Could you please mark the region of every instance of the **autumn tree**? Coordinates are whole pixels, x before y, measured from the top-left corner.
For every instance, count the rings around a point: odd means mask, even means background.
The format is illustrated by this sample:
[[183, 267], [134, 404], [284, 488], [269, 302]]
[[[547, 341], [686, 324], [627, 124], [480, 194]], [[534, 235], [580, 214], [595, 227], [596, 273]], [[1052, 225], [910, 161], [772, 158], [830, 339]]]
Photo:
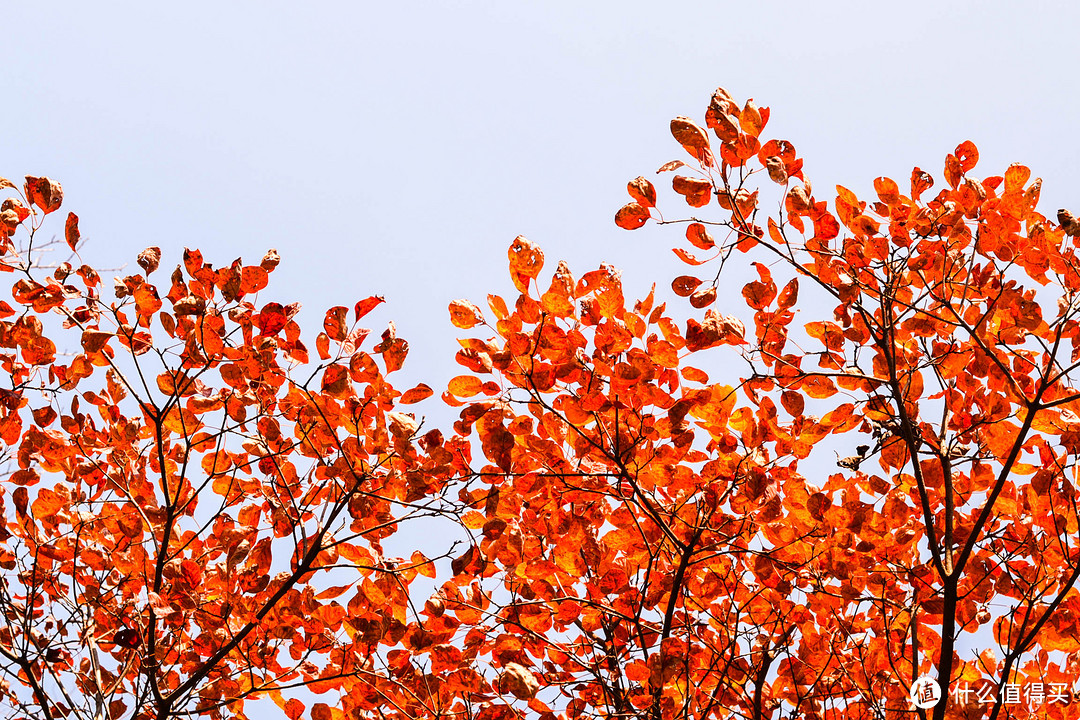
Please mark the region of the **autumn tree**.
[[[1066, 211], [1055, 224], [1036, 209], [1041, 182], [1016, 163], [997, 176], [976, 178], [977, 149], [966, 141], [946, 158], [941, 191], [930, 174], [916, 167], [905, 190], [890, 178], [877, 178], [870, 202], [839, 186], [831, 206], [814, 194], [791, 142], [763, 137], [770, 111], [718, 89], [701, 125], [683, 116], [671, 121], [671, 133], [690, 157], [660, 167], [694, 215], [681, 220], [663, 216], [654, 184], [641, 176], [628, 184], [631, 201], [615, 215], [618, 226], [633, 230], [651, 221], [685, 228], [685, 241], [673, 250], [693, 271], [672, 281], [674, 294], [688, 298], [693, 316], [679, 324], [654, 295], [627, 303], [617, 270], [607, 265], [575, 277], [564, 263], [542, 277], [543, 253], [522, 237], [508, 251], [517, 298], [488, 297], [488, 311], [464, 300], [450, 305], [454, 325], [476, 331], [456, 357], [469, 372], [451, 381], [447, 401], [463, 404], [456, 432], [478, 439], [483, 456], [472, 465], [474, 511], [461, 518], [477, 539], [428, 608], [427, 628], [468, 627], [461, 644], [428, 650], [433, 666], [446, 672], [464, 661], [488, 666], [500, 677], [472, 717], [765, 718], [1008, 717], [1077, 717], [1072, 685], [1080, 663], [1077, 457], [1080, 452], [1080, 280], [1075, 223]], [[938, 678], [946, 696], [931, 709], [915, 711], [908, 692], [923, 674]], [[757, 275], [734, 297], [723, 289], [741, 265]], [[987, 648], [976, 655], [957, 651], [964, 636]], [[1008, 683], [1024, 689], [1018, 700], [1001, 691]]]
[[[391, 325], [378, 341], [357, 324], [380, 298], [328, 310], [311, 359], [302, 339], [296, 308], [263, 297], [278, 255], [215, 269], [193, 250], [157, 291], [158, 249], [138, 256], [143, 273], [119, 278], [106, 300], [99, 274], [87, 266], [37, 267], [30, 257], [46, 217], [61, 205], [59, 184], [32, 176], [0, 209], [4, 270], [12, 273], [14, 303], [0, 303], [0, 436], [12, 470], [3, 482], [1, 690], [11, 718], [243, 717], [257, 698], [276, 701], [286, 717], [505, 720], [720, 718], [1078, 717], [1071, 690], [1080, 664], [1077, 457], [1080, 453], [1080, 271], [1077, 222], [1066, 209], [1050, 220], [1038, 211], [1040, 181], [1021, 165], [978, 179], [976, 146], [966, 141], [946, 158], [941, 185], [917, 167], [907, 185], [879, 177], [868, 200], [841, 186], [829, 203], [816, 197], [791, 142], [764, 138], [770, 111], [718, 89], [700, 124], [683, 116], [671, 121], [672, 136], [690, 157], [660, 167], [692, 215], [666, 218], [653, 182], [636, 177], [615, 223], [629, 230], [653, 222], [686, 231], [675, 252], [691, 269], [670, 284], [690, 305], [669, 309], [657, 291], [629, 300], [611, 264], [575, 276], [565, 262], [547, 273], [542, 250], [521, 236], [508, 249], [513, 296], [451, 302], [450, 320], [462, 333], [457, 375], [442, 396], [459, 416], [452, 426], [429, 429], [403, 409], [433, 393], [423, 383], [401, 394], [388, 383], [408, 350]], [[437, 517], [457, 523], [469, 541], [436, 557], [386, 552], [389, 541], [406, 548]], [[946, 694], [933, 708], [914, 710], [909, 692], [921, 676], [937, 677]], [[69, 214], [64, 235], [77, 251], [78, 220]], [[1005, 686], [1025, 688], [1016, 703]], [[79, 352], [60, 353], [67, 336]]]
[[[11, 273], [13, 302], [0, 302], [0, 440], [9, 466], [1, 487], [0, 694], [6, 717], [67, 718], [244, 717], [246, 700], [272, 698], [289, 718], [360, 717], [378, 706], [380, 717], [414, 717], [439, 708], [437, 681], [392, 679], [377, 648], [399, 644], [410, 622], [409, 587], [418, 575], [434, 576], [434, 562], [417, 551], [403, 558], [386, 553], [387, 540], [446, 508], [435, 501], [453, 472], [453, 455], [435, 433], [415, 442], [419, 421], [397, 408], [432, 394], [423, 384], [401, 394], [387, 379], [404, 362], [409, 345], [390, 328], [362, 351], [368, 331], [356, 324], [383, 299], [373, 296], [327, 312], [311, 358], [296, 320], [299, 305], [268, 300], [266, 287], [280, 257], [272, 250], [257, 264], [232, 263], [216, 269], [196, 250], [186, 250], [172, 274], [161, 277], [161, 250], [151, 247], [137, 257], [142, 273], [120, 277], [107, 289], [95, 269], [64, 262], [48, 272], [31, 259], [49, 215], [62, 204], [60, 184], [47, 178], [28, 177], [22, 192], [6, 179], [0, 182], [13, 193], [0, 210], [0, 271]], [[78, 217], [69, 213], [63, 232], [73, 254], [79, 246]], [[20, 253], [11, 240], [18, 232], [25, 242]], [[305, 686], [308, 706], [296, 695]]]

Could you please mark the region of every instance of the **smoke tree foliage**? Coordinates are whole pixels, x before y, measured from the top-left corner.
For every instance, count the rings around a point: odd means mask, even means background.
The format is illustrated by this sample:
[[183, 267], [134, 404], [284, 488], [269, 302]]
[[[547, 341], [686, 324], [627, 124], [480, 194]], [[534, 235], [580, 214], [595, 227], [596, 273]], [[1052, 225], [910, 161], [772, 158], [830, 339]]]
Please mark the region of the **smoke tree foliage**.
[[[143, 273], [118, 278], [108, 293], [93, 268], [66, 263], [46, 272], [29, 259], [35, 238], [63, 197], [56, 181], [29, 176], [0, 210], [13, 302], [0, 302], [0, 436], [10, 469], [2, 483], [0, 690], [9, 718], [253, 718], [253, 700], [273, 701], [288, 719], [740, 718], [1079, 717], [1072, 693], [1079, 650], [1077, 458], [1080, 451], [1080, 303], [1079, 222], [1065, 209], [1052, 221], [1037, 211], [1040, 181], [1017, 163], [995, 176], [976, 178], [977, 149], [967, 141], [947, 157], [940, 183], [917, 167], [904, 187], [882, 176], [866, 200], [840, 186], [830, 203], [817, 199], [791, 142], [763, 137], [770, 111], [717, 89], [701, 123], [679, 116], [670, 130], [687, 155], [659, 168], [693, 215], [666, 219], [653, 182], [636, 177], [615, 222], [627, 230], [657, 221], [686, 231], [675, 252], [692, 269], [670, 283], [692, 308], [681, 323], [655, 295], [628, 301], [613, 265], [575, 275], [564, 262], [547, 271], [541, 248], [518, 236], [507, 253], [515, 296], [451, 302], [450, 321], [463, 332], [457, 374], [441, 397], [460, 414], [451, 427], [427, 429], [408, 407], [434, 394], [425, 383], [401, 392], [388, 381], [409, 352], [391, 325], [379, 338], [358, 324], [382, 298], [328, 310], [311, 352], [302, 341], [296, 305], [266, 300], [277, 256], [215, 268], [194, 249], [166, 276], [157, 247], [138, 256]], [[384, 545], [412, 548], [436, 516], [457, 523], [468, 540], [432, 558], [417, 550], [390, 557]], [[910, 697], [916, 678], [929, 675], [944, 688], [938, 704], [916, 711]], [[757, 277], [726, 298], [722, 281], [741, 266]], [[975, 654], [957, 651], [975, 632], [998, 646]], [[69, 213], [64, 236], [76, 252], [79, 220]], [[782, 200], [772, 215], [760, 198], [772, 193]], [[821, 460], [839, 446], [851, 454]]]

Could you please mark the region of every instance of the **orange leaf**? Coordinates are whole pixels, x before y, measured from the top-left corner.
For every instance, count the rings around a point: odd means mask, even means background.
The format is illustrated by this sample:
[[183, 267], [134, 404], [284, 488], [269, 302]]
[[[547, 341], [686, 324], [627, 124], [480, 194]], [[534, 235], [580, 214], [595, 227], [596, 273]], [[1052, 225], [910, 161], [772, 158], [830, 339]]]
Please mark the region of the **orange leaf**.
[[911, 199], [918, 201], [922, 193], [933, 185], [934, 181], [932, 177], [927, 173], [917, 167], [913, 169], [911, 177]]
[[648, 681], [651, 675], [651, 671], [646, 664], [640, 661], [633, 661], [625, 666], [624, 671], [627, 678], [633, 682], [644, 683]]
[[713, 238], [708, 232], [703, 224], [694, 222], [687, 227], [686, 236], [689, 242], [696, 247], [703, 250], [707, 250], [712, 249], [715, 245]]
[[745, 328], [741, 321], [731, 316], [721, 316], [713, 310], [708, 310], [702, 323], [692, 318], [687, 321], [686, 340], [687, 349], [694, 352], [724, 344], [740, 344], [744, 343]]
[[670, 122], [670, 129], [673, 136], [687, 152], [696, 158], [704, 165], [711, 165], [714, 161], [707, 133], [687, 117], [677, 117]]
[[779, 308], [784, 309], [789, 308], [795, 305], [797, 301], [799, 287], [798, 278], [792, 278], [784, 287], [781, 291], [777, 303]]
[[44, 177], [25, 176], [25, 193], [28, 200], [48, 214], [58, 209], [61, 205], [63, 197], [63, 192], [59, 183]]
[[801, 389], [810, 397], [816, 399], [821, 399], [829, 397], [833, 395], [837, 392], [835, 385], [831, 379], [818, 375], [805, 377], [800, 385]]
[[349, 381], [350, 380], [348, 370], [343, 366], [335, 364], [326, 368], [323, 375], [321, 386], [321, 390], [328, 395], [340, 398], [348, 395]]
[[686, 198], [686, 202], [693, 207], [702, 207], [710, 201], [712, 194], [712, 184], [704, 180], [682, 176], [675, 176], [672, 181], [673, 189]]
[[709, 306], [716, 301], [717, 291], [715, 286], [711, 286], [705, 289], [700, 289], [694, 292], [690, 297], [689, 301], [692, 306], [699, 309]]
[[284, 710], [288, 719], [289, 720], [297, 720], [302, 716], [306, 706], [296, 698], [289, 698], [285, 703]]
[[974, 168], [978, 161], [979, 157], [979, 153], [975, 145], [970, 141], [964, 141], [956, 147], [954, 153], [957, 158], [959, 163], [960, 171], [965, 174]]
[[259, 266], [246, 266], [241, 271], [240, 289], [245, 293], [256, 293], [266, 287], [269, 279], [267, 271]]
[[1012, 193], [1021, 192], [1030, 177], [1031, 173], [1029, 168], [1019, 163], [1014, 163], [1009, 166], [1004, 175], [1005, 193]]
[[768, 113], [768, 108], [760, 110], [758, 108], [752, 99], [748, 99], [739, 115], [739, 121], [741, 129], [750, 136], [757, 137], [760, 133], [767, 121]]
[[642, 176], [639, 176], [628, 183], [627, 188], [628, 192], [637, 203], [646, 208], [654, 207], [656, 203], [656, 190], [652, 183]]
[[408, 342], [401, 338], [396, 338], [390, 342], [381, 352], [388, 372], [393, 372], [401, 368], [407, 355], [409, 347]]
[[433, 391], [427, 384], [421, 383], [405, 392], [400, 399], [400, 404], [413, 404], [422, 401], [433, 394]]
[[523, 236], [519, 235], [513, 242], [508, 251], [510, 273], [516, 288], [521, 292], [527, 292], [530, 281], [538, 276], [544, 264], [544, 255], [542, 251]]
[[770, 304], [776, 296], [776, 289], [775, 284], [770, 281], [768, 283], [753, 281], [743, 287], [742, 293], [749, 306], [757, 310], [761, 310]]
[[324, 331], [318, 334], [316, 341], [316, 348], [321, 360], [326, 360], [330, 358], [329, 347], [329, 337]]
[[615, 222], [618, 227], [627, 230], [633, 230], [642, 227], [650, 218], [650, 214], [648, 209], [636, 202], [632, 202], [625, 205], [617, 211], [615, 218]]
[[324, 318], [323, 328], [329, 338], [338, 342], [343, 342], [346, 338], [348, 334], [348, 329], [346, 324], [346, 320], [348, 309], [343, 306], [335, 306], [328, 310]]
[[659, 365], [665, 367], [674, 368], [678, 367], [678, 352], [673, 344], [665, 340], [656, 339], [648, 342], [648, 353], [651, 359]]
[[497, 295], [489, 294], [487, 297], [489, 306], [498, 320], [503, 320], [507, 318], [509, 313], [505, 300], [501, 297]]
[[896, 182], [886, 177], [879, 177], [873, 181], [875, 189], [881, 202], [890, 207], [897, 205], [899, 202], [899, 189]]
[[311, 720], [345, 720], [346, 716], [344, 712], [340, 708], [330, 706], [324, 703], [315, 703], [311, 709]]
[[63, 494], [47, 488], [41, 488], [38, 492], [37, 497], [31, 506], [34, 517], [38, 520], [42, 520], [53, 516], [68, 504], [68, 498]]
[[455, 300], [450, 303], [449, 308], [452, 324], [459, 328], [468, 329], [476, 325], [484, 322], [483, 316], [481, 311], [477, 306], [466, 300]]
[[482, 392], [482, 382], [474, 376], [462, 375], [457, 376], [450, 380], [448, 387], [449, 392], [458, 397], [472, 397]]
[[700, 383], [707, 383], [709, 379], [708, 374], [700, 369], [688, 366], [681, 369], [682, 376], [687, 380]]
[[357, 321], [369, 313], [377, 306], [385, 301], [382, 296], [372, 296], [356, 303], [354, 310], [355, 317], [354, 320]]
[[672, 248], [673, 252], [684, 262], [693, 266], [703, 265], [708, 260], [700, 260], [690, 253], [680, 248]]
[[433, 562], [428, 559], [421, 551], [414, 551], [409, 559], [423, 577], [436, 578], [436, 571]]
[[78, 217], [74, 212], [69, 212], [65, 225], [65, 238], [67, 243], [73, 252], [76, 250], [81, 234], [78, 225]]
[[777, 244], [783, 245], [785, 241], [782, 233], [779, 227], [773, 218], [771, 216], [768, 220], [768, 230], [770, 238]]
[[689, 297], [694, 291], [703, 281], [693, 276], [678, 276], [672, 283], [672, 288], [676, 295], [683, 297]]

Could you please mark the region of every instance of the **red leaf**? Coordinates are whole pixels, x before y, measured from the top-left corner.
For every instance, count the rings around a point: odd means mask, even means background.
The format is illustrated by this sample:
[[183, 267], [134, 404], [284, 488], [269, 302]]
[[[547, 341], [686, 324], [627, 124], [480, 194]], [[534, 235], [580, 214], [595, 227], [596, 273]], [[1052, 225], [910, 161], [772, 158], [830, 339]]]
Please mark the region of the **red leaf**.
[[346, 320], [348, 309], [343, 306], [336, 306], [328, 310], [324, 318], [323, 328], [329, 338], [338, 342], [342, 342], [347, 338], [348, 331]]
[[148, 275], [154, 272], [159, 267], [161, 255], [161, 251], [159, 247], [149, 247], [138, 254], [137, 261], [140, 267], [144, 269]]
[[401, 397], [399, 403], [407, 405], [419, 402], [433, 395], [433, 391], [427, 384], [421, 383], [420, 384], [404, 393]]
[[44, 177], [25, 176], [25, 190], [26, 196], [32, 204], [36, 205], [48, 214], [58, 209], [61, 205], [63, 197], [63, 192], [59, 183]]
[[784, 287], [781, 291], [777, 303], [779, 308], [784, 309], [794, 306], [797, 302], [799, 285], [797, 278], [792, 278]]
[[324, 331], [318, 334], [316, 341], [316, 348], [319, 355], [320, 359], [325, 360], [330, 358], [329, 347], [329, 337]]
[[701, 309], [710, 305], [716, 300], [717, 291], [715, 286], [711, 286], [705, 289], [700, 289], [694, 292], [690, 297], [689, 301], [692, 306], [698, 309]]
[[137, 630], [127, 628], [123, 628], [116, 633], [113, 638], [113, 642], [121, 647], [128, 649], [133, 649], [138, 648], [141, 644], [141, 638]]
[[677, 176], [673, 178], [672, 186], [674, 190], [685, 197], [687, 203], [693, 207], [702, 207], [708, 204], [712, 195], [712, 185], [709, 181], [683, 176]]
[[349, 381], [349, 374], [347, 369], [340, 365], [335, 364], [326, 368], [322, 380], [321, 388], [323, 392], [333, 397], [344, 397], [348, 395]]
[[357, 321], [369, 313], [377, 306], [386, 300], [381, 296], [372, 296], [358, 302], [354, 307], [355, 319]]
[[687, 117], [677, 117], [670, 122], [670, 129], [673, 136], [689, 154], [695, 157], [704, 165], [711, 165], [714, 161], [707, 132]]
[[266, 270], [259, 266], [246, 266], [241, 270], [240, 289], [245, 293], [256, 293], [266, 287], [268, 283], [268, 274]]
[[261, 334], [269, 336], [277, 333], [284, 328], [288, 321], [284, 307], [278, 303], [271, 302], [265, 305], [260, 312], [253, 320], [254, 324], [260, 329]]
[[687, 227], [686, 236], [689, 242], [696, 247], [703, 250], [709, 250], [716, 246], [712, 237], [703, 224], [694, 222]]
[[745, 329], [741, 321], [731, 316], [721, 316], [713, 310], [707, 310], [704, 320], [700, 323], [692, 318], [687, 323], [686, 339], [687, 347], [690, 351], [697, 351], [723, 344], [744, 344]]
[[979, 157], [979, 153], [976, 146], [970, 141], [965, 141], [957, 146], [954, 153], [958, 160], [961, 172], [965, 174], [974, 168], [978, 161]]
[[684, 276], [686, 275], [675, 278], [672, 283], [672, 288], [676, 295], [683, 297], [689, 297], [703, 281], [693, 276]]
[[690, 265], [695, 266], [704, 264], [708, 260], [700, 260], [690, 253], [680, 248], [673, 248], [673, 252], [686, 263]]
[[285, 704], [284, 710], [289, 720], [296, 720], [301, 717], [305, 709], [305, 706], [302, 702], [295, 698], [289, 698]]
[[520, 234], [514, 240], [508, 250], [509, 268], [511, 276], [516, 288], [523, 293], [527, 291], [530, 281], [538, 276], [544, 265], [544, 254], [540, 248]]
[[650, 218], [649, 210], [636, 202], [631, 202], [620, 208], [615, 217], [615, 222], [618, 227], [628, 230], [633, 230], [639, 228], [645, 224]]
[[65, 238], [70, 248], [74, 252], [80, 239], [81, 235], [78, 225], [78, 216], [70, 211], [65, 224]]
[[918, 201], [923, 191], [931, 187], [934, 182], [933, 178], [927, 173], [916, 166], [913, 170], [911, 176], [911, 199]]
[[628, 183], [627, 188], [628, 192], [634, 200], [644, 207], [649, 208], [654, 207], [656, 203], [656, 190], [652, 183], [642, 176], [639, 176]]

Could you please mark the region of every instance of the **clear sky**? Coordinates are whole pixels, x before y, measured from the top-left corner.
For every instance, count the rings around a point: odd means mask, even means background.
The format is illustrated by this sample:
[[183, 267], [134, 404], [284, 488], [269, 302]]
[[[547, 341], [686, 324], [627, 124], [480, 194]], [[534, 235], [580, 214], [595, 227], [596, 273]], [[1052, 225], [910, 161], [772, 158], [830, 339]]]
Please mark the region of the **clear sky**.
[[611, 222], [629, 179], [657, 168], [682, 154], [666, 128], [676, 114], [700, 119], [717, 85], [773, 108], [766, 136], [790, 140], [806, 160], [806, 172], [821, 198], [838, 182], [866, 194], [879, 174], [905, 179], [916, 164], [939, 177], [944, 155], [966, 138], [980, 146], [982, 175], [998, 174], [1012, 161], [1024, 161], [1043, 179], [1043, 213], [1079, 200], [1072, 171], [1080, 159], [1076, 138], [1079, 5], [1061, 2], [543, 2], [195, 2], [5, 3], [0, 176], [49, 175], [65, 185], [65, 209], [79, 213], [89, 261], [104, 268], [129, 263], [147, 245], [162, 246], [164, 272], [178, 262], [183, 246], [200, 247], [215, 266], [241, 256], [253, 263], [271, 246], [283, 255], [267, 299], [303, 301], [312, 337], [326, 307], [381, 293], [390, 303], [369, 317], [376, 332], [391, 318], [412, 346], [408, 380], [424, 378], [439, 391], [453, 373], [454, 332], [445, 310], [450, 299], [513, 291], [506, 274], [506, 248], [521, 233], [545, 249], [550, 267], [565, 258], [578, 275], [606, 260], [623, 269], [630, 297], [640, 296], [655, 279], [670, 297], [667, 281], [686, 270], [668, 250], [681, 240], [677, 228], [621, 231]]

